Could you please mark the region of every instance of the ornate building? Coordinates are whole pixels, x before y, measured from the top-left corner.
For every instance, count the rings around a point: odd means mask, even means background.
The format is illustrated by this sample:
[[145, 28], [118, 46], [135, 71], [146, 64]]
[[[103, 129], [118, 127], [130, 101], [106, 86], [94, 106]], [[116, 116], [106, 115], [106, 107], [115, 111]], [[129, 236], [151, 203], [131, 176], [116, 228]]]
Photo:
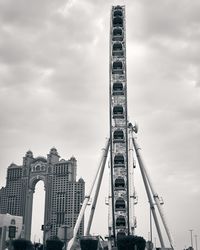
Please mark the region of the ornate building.
[[[13, 163], [8, 167], [7, 174], [6, 186], [0, 190], [0, 213], [8, 213], [12, 215], [23, 216], [23, 235], [26, 239], [30, 239], [31, 232], [32, 212], [33, 195], [37, 182], [41, 180], [44, 182], [45, 192], [45, 202], [44, 225], [45, 239], [51, 236], [54, 236], [58, 234], [58, 228], [62, 226], [72, 227], [73, 228], [79, 213], [85, 192], [85, 183], [83, 179], [76, 180], [77, 170], [77, 161], [73, 156], [68, 160], [60, 159], [56, 149], [52, 148], [46, 158], [44, 157], [34, 157], [32, 152], [28, 151], [23, 159], [23, 165], [19, 166]], [[78, 234], [82, 235], [84, 228], [84, 222], [82, 221]]]
[[20, 235], [22, 228], [22, 222], [23, 218], [21, 216], [17, 216], [8, 214], [0, 214], [0, 250], [3, 250], [7, 248], [8, 242], [10, 238], [15, 239], [16, 239], [21, 236]]

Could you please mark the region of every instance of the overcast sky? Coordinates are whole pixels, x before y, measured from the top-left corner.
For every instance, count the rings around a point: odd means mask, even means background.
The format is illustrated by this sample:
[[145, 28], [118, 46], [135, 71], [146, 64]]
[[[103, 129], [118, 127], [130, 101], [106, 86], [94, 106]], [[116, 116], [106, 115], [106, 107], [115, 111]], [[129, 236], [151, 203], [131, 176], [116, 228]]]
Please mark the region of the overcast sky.
[[[41, 155], [45, 156], [54, 145], [63, 159], [68, 159], [73, 155], [78, 159], [78, 177], [84, 177], [88, 189], [96, 171], [102, 148], [109, 131], [109, 35], [110, 10], [112, 5], [126, 4], [128, 96], [128, 106], [129, 120], [138, 122], [139, 126], [138, 138], [146, 164], [159, 194], [165, 201], [164, 209], [177, 249], [181, 249], [190, 243], [189, 229], [193, 229], [200, 239], [199, 209], [200, 205], [200, 169], [199, 165], [200, 129], [200, 0], [173, 0], [132, 0], [128, 1], [106, 0], [45, 0], [41, 1], [37, 0], [0, 0], [0, 103], [1, 107], [0, 126], [0, 186], [5, 186], [6, 168], [13, 162], [20, 165], [27, 150], [32, 149], [34, 156]], [[138, 224], [137, 234], [148, 238], [149, 224], [148, 202], [144, 192], [138, 166], [136, 172], [136, 188], [139, 198], [136, 213]], [[107, 194], [107, 172], [99, 206], [92, 233], [107, 234], [107, 208], [102, 205]]]

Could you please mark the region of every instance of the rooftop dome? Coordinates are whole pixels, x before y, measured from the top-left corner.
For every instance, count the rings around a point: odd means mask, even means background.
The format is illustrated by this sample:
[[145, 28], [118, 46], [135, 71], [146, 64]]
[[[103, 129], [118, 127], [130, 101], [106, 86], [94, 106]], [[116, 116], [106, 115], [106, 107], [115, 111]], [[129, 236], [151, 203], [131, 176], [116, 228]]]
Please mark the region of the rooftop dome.
[[41, 161], [45, 163], [47, 162], [46, 158], [42, 156], [39, 156], [35, 158], [34, 162], [39, 161]]
[[50, 149], [50, 154], [58, 155], [57, 149], [54, 147]]
[[8, 166], [9, 169], [14, 168], [20, 168], [22, 167], [15, 164], [16, 163], [11, 163], [9, 167]]
[[25, 156], [28, 157], [32, 158], [33, 156], [33, 154], [31, 150], [29, 150], [27, 151]]
[[73, 155], [70, 159], [70, 161], [77, 161], [75, 157]]
[[84, 183], [82, 182], [84, 182], [83, 178], [79, 178], [78, 182]]

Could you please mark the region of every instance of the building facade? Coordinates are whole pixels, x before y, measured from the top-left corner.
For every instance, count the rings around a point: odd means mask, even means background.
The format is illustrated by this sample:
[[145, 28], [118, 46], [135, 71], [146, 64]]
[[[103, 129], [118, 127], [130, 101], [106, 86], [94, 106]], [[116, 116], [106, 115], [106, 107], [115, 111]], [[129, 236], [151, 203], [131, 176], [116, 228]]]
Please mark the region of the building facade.
[[[44, 231], [44, 240], [52, 236], [56, 236], [58, 233], [58, 227], [65, 226], [73, 228], [77, 218], [84, 198], [85, 190], [85, 182], [81, 177], [77, 182], [77, 161], [73, 156], [68, 160], [61, 159], [56, 149], [52, 148], [46, 158], [44, 157], [34, 157], [32, 152], [28, 151], [24, 157], [22, 166], [19, 166], [13, 163], [8, 167], [7, 172], [6, 186], [0, 190], [0, 213], [9, 213], [9, 214], [23, 217], [22, 237], [30, 240], [31, 232], [32, 212], [33, 196], [36, 184], [41, 180], [44, 182], [45, 192], [45, 202], [44, 223], [43, 227]], [[82, 222], [79, 231], [79, 235], [83, 235], [84, 226], [84, 222]]]
[[[16, 216], [8, 214], [0, 214], [0, 250], [4, 250], [8, 245], [9, 240], [12, 239], [17, 239], [20, 235], [21, 234], [23, 218], [20, 216]], [[12, 230], [14, 227], [14, 231]]]

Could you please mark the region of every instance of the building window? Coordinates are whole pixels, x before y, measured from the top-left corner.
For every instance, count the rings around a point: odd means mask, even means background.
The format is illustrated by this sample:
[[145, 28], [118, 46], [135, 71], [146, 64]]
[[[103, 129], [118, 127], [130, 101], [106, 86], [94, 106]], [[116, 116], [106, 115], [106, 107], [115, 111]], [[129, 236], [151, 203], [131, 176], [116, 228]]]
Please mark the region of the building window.
[[115, 61], [113, 64], [113, 69], [122, 69], [122, 65], [123, 66], [121, 61]]
[[113, 64], [113, 69], [112, 70], [113, 74], [123, 74], [123, 65], [121, 61], [114, 61]]
[[15, 219], [12, 219], [10, 224], [13, 225], [15, 225], [16, 224]]
[[122, 106], [118, 105], [116, 106], [114, 106], [113, 111], [113, 118], [124, 118], [124, 111]]
[[122, 29], [120, 28], [114, 28], [113, 31], [113, 36], [122, 36]]
[[113, 51], [112, 52], [113, 56], [123, 56], [124, 52], [123, 54], [123, 50], [122, 43], [121, 43], [117, 42], [119, 43], [114, 43], [113, 46]]
[[115, 82], [113, 85], [113, 95], [124, 95], [123, 84], [120, 82]]
[[37, 165], [36, 167], [36, 171], [40, 171], [40, 165]]
[[125, 202], [123, 198], [118, 198], [115, 203], [115, 208], [117, 211], [121, 210], [125, 210], [126, 204], [125, 206]]
[[121, 154], [119, 154], [115, 156], [114, 159], [114, 167], [125, 167], [125, 165], [124, 156]]
[[118, 5], [113, 9], [118, 10], [122, 10], [122, 7], [119, 5]]
[[119, 231], [117, 234], [117, 239], [122, 238], [126, 236], [126, 233], [123, 231]]
[[113, 20], [113, 26], [116, 27], [122, 27], [123, 25], [123, 21], [122, 17], [116, 16], [118, 17], [114, 17]]
[[64, 223], [64, 213], [62, 212], [58, 213], [57, 214], [57, 220], [56, 224], [61, 225]]
[[118, 28], [114, 28], [113, 31], [113, 35], [112, 40], [115, 41], [123, 41], [123, 33], [121, 28], [117, 27]]
[[124, 189], [125, 187], [125, 183], [124, 178], [120, 177], [118, 177], [115, 181], [115, 188], [118, 189]]
[[113, 142], [124, 142], [124, 134], [123, 130], [115, 130], [113, 134]]
[[123, 43], [119, 43], [117, 42], [113, 44], [113, 51], [121, 51], [123, 49], [122, 44]]
[[119, 228], [125, 228], [126, 226], [126, 222], [124, 216], [119, 216], [116, 220], [116, 227]]
[[114, 18], [115, 17], [119, 16], [122, 17], [122, 10], [118, 9], [119, 10], [115, 10], [113, 16], [114, 14]]

